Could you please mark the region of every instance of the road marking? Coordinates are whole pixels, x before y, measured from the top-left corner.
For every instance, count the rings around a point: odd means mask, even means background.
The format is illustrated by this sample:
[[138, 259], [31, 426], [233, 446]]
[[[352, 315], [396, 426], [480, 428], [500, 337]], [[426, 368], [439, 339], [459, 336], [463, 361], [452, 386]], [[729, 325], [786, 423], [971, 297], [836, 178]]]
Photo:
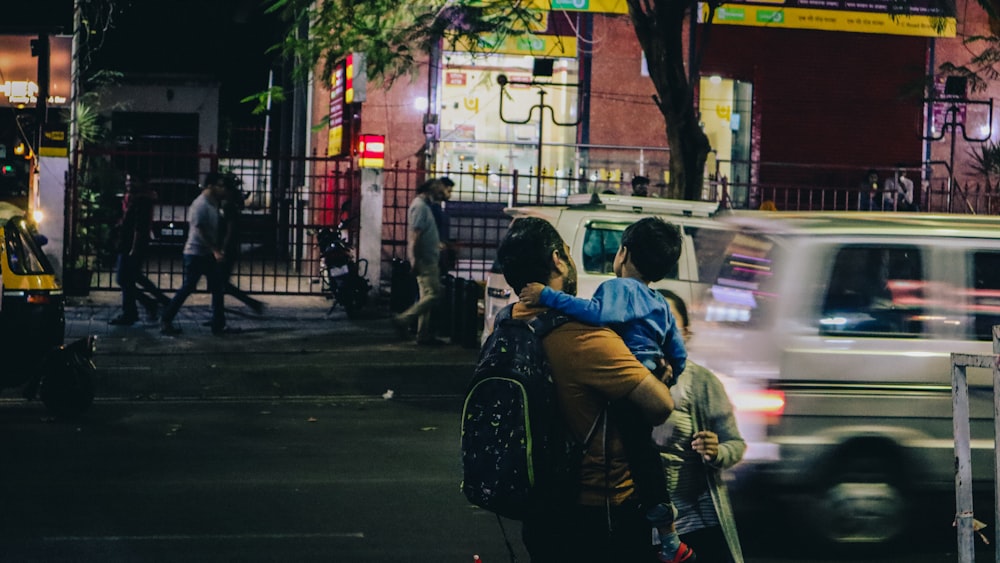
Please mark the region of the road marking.
[[42, 540], [46, 542], [84, 542], [101, 541], [108, 542], [131, 541], [179, 541], [202, 540], [245, 540], [264, 539], [268, 540], [309, 539], [328, 539], [349, 538], [364, 539], [365, 535], [361, 532], [341, 533], [291, 534], [196, 534], [159, 535], [117, 536], [67, 536], [43, 537]]

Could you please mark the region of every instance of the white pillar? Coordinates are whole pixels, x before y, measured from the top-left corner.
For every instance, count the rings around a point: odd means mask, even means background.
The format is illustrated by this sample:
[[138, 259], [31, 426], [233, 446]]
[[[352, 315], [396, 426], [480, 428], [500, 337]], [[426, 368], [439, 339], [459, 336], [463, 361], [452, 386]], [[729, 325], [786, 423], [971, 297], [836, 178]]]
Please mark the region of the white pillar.
[[382, 244], [382, 226], [384, 199], [383, 183], [384, 178], [382, 169], [361, 168], [361, 191], [360, 224], [358, 252], [358, 258], [368, 262], [367, 278], [372, 286], [373, 296], [377, 296], [380, 290], [381, 282]]
[[67, 156], [55, 157], [40, 156], [39, 161], [39, 167], [40, 171], [36, 210], [41, 211], [43, 216], [41, 222], [38, 226], [39, 232], [49, 240], [42, 249], [55, 269], [57, 275], [62, 276], [65, 219], [66, 176], [70, 165]]

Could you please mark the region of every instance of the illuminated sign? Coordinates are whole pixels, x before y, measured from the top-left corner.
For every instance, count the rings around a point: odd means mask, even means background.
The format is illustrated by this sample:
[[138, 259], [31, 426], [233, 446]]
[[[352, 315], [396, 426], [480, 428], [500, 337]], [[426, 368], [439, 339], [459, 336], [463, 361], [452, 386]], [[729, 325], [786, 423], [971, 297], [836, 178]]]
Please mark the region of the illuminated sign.
[[532, 0], [531, 6], [537, 9], [546, 10], [576, 11], [581, 12], [623, 14], [628, 14], [628, 5], [626, 0]]
[[360, 168], [382, 168], [384, 165], [385, 143], [385, 135], [377, 135], [363, 134], [359, 136], [358, 153], [358, 163]]
[[343, 126], [345, 91], [345, 63], [337, 63], [331, 75], [328, 145], [327, 156], [337, 156], [343, 154]]
[[[889, 3], [885, 0], [859, 2], [855, 0], [778, 0], [774, 2], [764, 0], [755, 2], [735, 2], [723, 4], [716, 9], [713, 23], [723, 25], [735, 25], [777, 28], [806, 29], [930, 37], [954, 37], [956, 32], [956, 21], [954, 17], [942, 18], [940, 12], [925, 0], [914, 0], [909, 6], [910, 13], [906, 15], [889, 16]], [[707, 21], [708, 7], [702, 3], [699, 7], [699, 23]], [[944, 22], [944, 27], [940, 32], [934, 28], [934, 19]]]
[[[577, 56], [577, 38], [573, 36], [539, 35], [529, 34], [502, 37], [495, 34], [481, 34], [479, 40], [476, 51], [486, 53], [533, 56], [538, 57], [560, 57], [573, 58]], [[459, 42], [454, 44], [454, 50], [459, 51], [471, 51], [468, 44]]]
[[[3, 72], [0, 82], [0, 106], [31, 107], [36, 106], [40, 92], [37, 73], [38, 58], [31, 56], [31, 36], [0, 35], [0, 68]], [[50, 37], [50, 80], [48, 102], [49, 106], [63, 106], [68, 104], [70, 93], [71, 37]]]

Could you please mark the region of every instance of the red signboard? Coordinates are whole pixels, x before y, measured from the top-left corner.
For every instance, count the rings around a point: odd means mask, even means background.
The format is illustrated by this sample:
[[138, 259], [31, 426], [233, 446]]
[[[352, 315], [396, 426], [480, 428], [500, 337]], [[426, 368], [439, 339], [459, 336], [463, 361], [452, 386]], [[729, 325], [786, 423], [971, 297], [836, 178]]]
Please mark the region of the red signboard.
[[459, 72], [450, 71], [446, 73], [446, 85], [451, 86], [466, 86], [467, 82], [467, 76], [465, 72]]

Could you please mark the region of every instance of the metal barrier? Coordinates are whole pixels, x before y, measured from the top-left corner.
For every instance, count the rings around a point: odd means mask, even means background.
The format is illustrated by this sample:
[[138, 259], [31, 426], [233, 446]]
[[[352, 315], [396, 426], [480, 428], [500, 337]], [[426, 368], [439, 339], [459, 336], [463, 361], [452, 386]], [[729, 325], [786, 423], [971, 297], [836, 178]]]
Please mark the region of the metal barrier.
[[[993, 355], [952, 354], [953, 427], [956, 459], [956, 520], [959, 563], [972, 563], [975, 559], [975, 535], [973, 511], [970, 410], [969, 405], [969, 390], [966, 374], [966, 367], [993, 369], [994, 425], [994, 439], [1000, 435], [1000, 325], [992, 326]], [[994, 447], [994, 488], [995, 502], [994, 523], [995, 545], [1000, 546], [1000, 497], [996, 486], [1000, 484], [1000, 449]], [[1000, 563], [1000, 549], [996, 549], [996, 561]]]

